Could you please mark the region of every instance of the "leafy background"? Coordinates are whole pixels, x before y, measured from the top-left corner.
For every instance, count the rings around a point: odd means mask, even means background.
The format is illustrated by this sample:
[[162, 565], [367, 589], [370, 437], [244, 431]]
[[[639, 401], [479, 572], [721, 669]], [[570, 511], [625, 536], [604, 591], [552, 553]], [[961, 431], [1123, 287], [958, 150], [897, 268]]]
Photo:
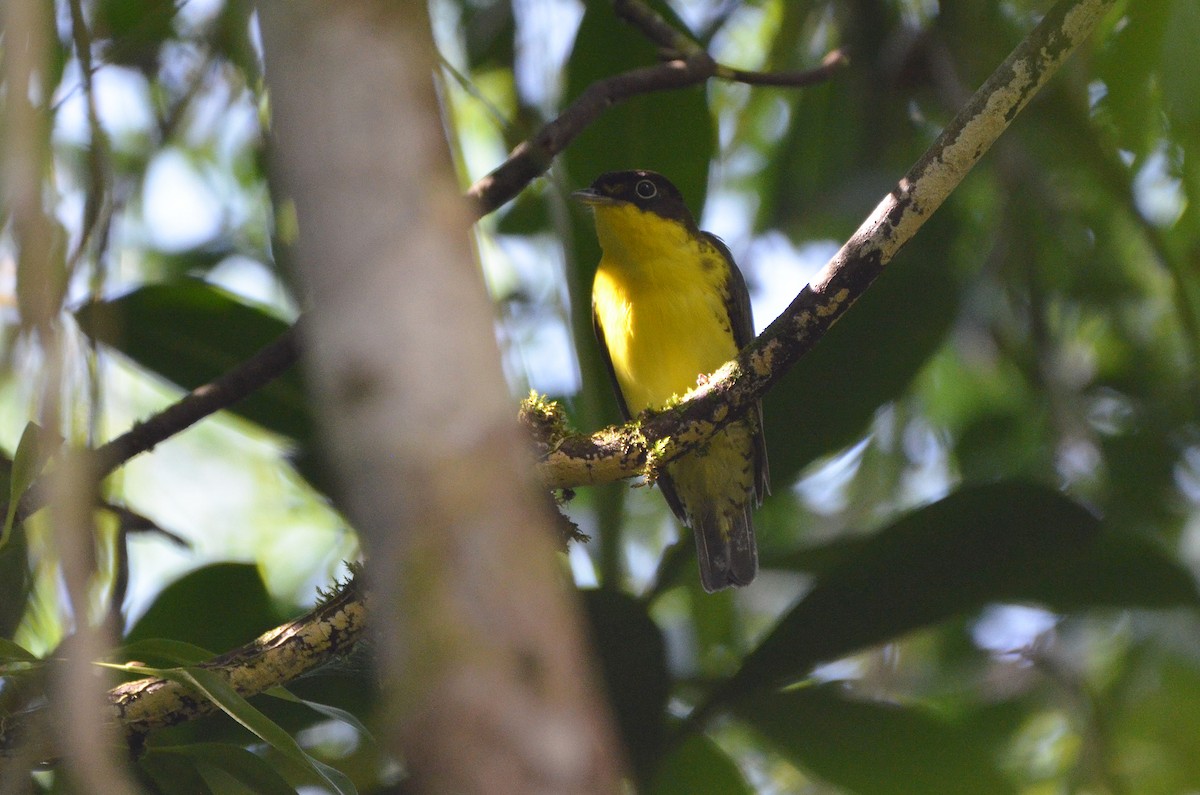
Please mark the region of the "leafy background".
[[[1200, 787], [1200, 637], [1196, 583], [1200, 489], [1200, 320], [1198, 316], [1200, 99], [1200, 7], [1191, 0], [1118, 3], [1093, 42], [1049, 85], [859, 304], [770, 394], [765, 404], [774, 493], [757, 516], [764, 571], [751, 589], [705, 596], [659, 494], [625, 485], [581, 490], [566, 510], [594, 540], [569, 554], [636, 779], [646, 792], [964, 792], [1181, 792]], [[729, 65], [770, 71], [812, 67], [830, 48], [845, 47], [851, 64], [825, 85], [799, 90], [725, 84], [644, 97], [613, 108], [516, 201], [479, 223], [478, 250], [497, 307], [498, 337], [514, 396], [535, 388], [562, 400], [580, 430], [617, 420], [589, 332], [588, 289], [598, 251], [587, 216], [564, 197], [602, 171], [643, 166], [669, 175], [708, 228], [724, 236], [746, 274], [762, 328], [852, 231], [1049, 4], [1022, 0], [941, 4], [906, 0], [681, 2], [660, 9]], [[286, 271], [273, 255], [272, 233], [287, 237], [287, 213], [272, 213], [263, 162], [265, 95], [250, 9], [239, 3], [100, 0], [83, 5], [96, 41], [97, 126], [90, 125], [68, 23], [53, 42], [60, 79], [47, 106], [50, 221], [74, 251], [91, 201], [107, 206], [80, 257], [60, 257], [67, 369], [68, 439], [105, 438], [248, 356], [296, 316]], [[95, 602], [123, 607], [128, 642], [173, 639], [218, 653], [295, 614], [358, 553], [354, 539], [325, 499], [301, 377], [294, 373], [225, 416], [169, 442], [110, 481], [106, 497], [149, 518], [141, 533], [106, 521], [102, 549], [129, 546], [127, 591], [114, 553]], [[561, 0], [434, 0], [450, 141], [466, 186], [594, 80], [656, 60], [657, 52], [604, 3]], [[137, 770], [150, 792], [382, 790], [403, 775], [346, 714], [369, 719], [369, 663], [353, 660], [290, 687], [303, 701], [258, 697], [251, 708], [286, 734], [273, 740], [220, 717], [154, 734]], [[66, 631], [55, 556], [42, 520], [16, 527], [0, 555], [0, 626], [6, 639], [0, 712], [18, 702], [41, 670], [15, 648], [50, 654]], [[27, 484], [28, 456], [17, 445], [43, 400], [40, 339], [25, 328], [35, 310], [7, 227], [0, 223], [0, 262], [8, 275], [1, 435], [15, 460], [14, 488]]]

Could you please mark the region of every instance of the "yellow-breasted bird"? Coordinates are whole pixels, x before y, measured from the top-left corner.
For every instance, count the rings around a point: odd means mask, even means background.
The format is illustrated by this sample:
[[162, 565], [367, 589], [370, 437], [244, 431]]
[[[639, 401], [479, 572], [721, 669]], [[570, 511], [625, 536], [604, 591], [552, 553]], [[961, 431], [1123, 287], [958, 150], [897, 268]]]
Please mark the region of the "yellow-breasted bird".
[[[715, 235], [699, 230], [678, 189], [659, 173], [638, 170], [604, 173], [588, 188], [572, 195], [592, 208], [602, 255], [593, 284], [593, 325], [623, 415], [627, 419], [647, 409], [657, 409], [696, 386], [699, 378], [717, 369], [754, 338], [747, 286], [727, 247]], [[722, 429], [705, 446], [667, 465], [656, 481], [674, 513], [695, 534], [702, 586], [709, 592], [750, 583], [758, 570], [752, 511], [768, 491], [768, 469], [760, 406]]]

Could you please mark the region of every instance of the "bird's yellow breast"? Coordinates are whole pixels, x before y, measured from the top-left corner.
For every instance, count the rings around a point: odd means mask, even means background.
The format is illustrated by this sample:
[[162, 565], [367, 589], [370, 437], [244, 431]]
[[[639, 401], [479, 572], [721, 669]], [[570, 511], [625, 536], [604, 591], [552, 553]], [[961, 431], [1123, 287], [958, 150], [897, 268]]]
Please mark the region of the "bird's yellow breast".
[[712, 372], [738, 353], [725, 300], [730, 264], [713, 245], [689, 232], [685, 225], [625, 204], [594, 207], [596, 226], [603, 253], [593, 284], [593, 304], [622, 394], [630, 411], [635, 414], [649, 408], [659, 408], [676, 395], [681, 396], [696, 385], [698, 376]]

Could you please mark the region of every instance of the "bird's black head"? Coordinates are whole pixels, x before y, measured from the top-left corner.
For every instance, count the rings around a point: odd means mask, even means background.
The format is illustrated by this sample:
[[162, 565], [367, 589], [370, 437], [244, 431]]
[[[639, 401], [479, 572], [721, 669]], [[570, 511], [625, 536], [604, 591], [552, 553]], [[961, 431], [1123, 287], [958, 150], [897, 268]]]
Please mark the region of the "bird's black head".
[[633, 204], [643, 211], [652, 212], [664, 218], [677, 221], [692, 229], [696, 229], [696, 224], [679, 191], [667, 178], [653, 171], [641, 170], [608, 172], [598, 177], [588, 189], [575, 192], [573, 197], [589, 205], [625, 203]]

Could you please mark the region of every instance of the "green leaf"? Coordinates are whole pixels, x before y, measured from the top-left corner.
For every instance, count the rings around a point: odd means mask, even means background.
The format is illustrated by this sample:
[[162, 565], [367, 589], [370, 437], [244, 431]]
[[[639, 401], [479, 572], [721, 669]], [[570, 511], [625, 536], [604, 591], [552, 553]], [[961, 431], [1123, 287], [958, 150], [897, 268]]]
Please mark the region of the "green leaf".
[[26, 424], [13, 459], [8, 491], [8, 506], [2, 532], [0, 532], [0, 550], [6, 545], [9, 539], [20, 500], [42, 471], [52, 454], [59, 448], [62, 440], [56, 434], [48, 433], [35, 423], [31, 422]]
[[667, 668], [665, 646], [660, 630], [647, 613], [643, 604], [624, 593], [605, 589], [583, 591], [583, 598], [604, 680], [631, 763], [638, 778], [644, 781], [656, 764], [664, 741], [666, 708], [672, 682]]
[[834, 659], [942, 620], [971, 613], [990, 602], [1031, 602], [1062, 610], [1111, 605], [1154, 607], [1198, 604], [1195, 582], [1185, 568], [1150, 541], [1110, 531], [1102, 532], [1099, 520], [1078, 504], [1050, 488], [1011, 482], [964, 488], [942, 500], [908, 514], [873, 536], [836, 543], [807, 559], [803, 552], [779, 563], [816, 572], [816, 584], [747, 658], [739, 672], [713, 699], [718, 702], [743, 693], [799, 680], [818, 662]]
[[497, 233], [503, 235], [532, 235], [544, 232], [551, 227], [551, 219], [546, 192], [540, 184], [534, 184], [522, 191], [515, 200], [504, 207], [500, 212], [496, 228]]
[[[1166, 795], [1194, 791], [1200, 782], [1200, 757], [1195, 752], [1194, 738], [1200, 735], [1200, 672], [1190, 654], [1153, 648], [1145, 643], [1131, 655], [1131, 670], [1096, 709], [1105, 717], [1109, 743], [1117, 763], [1113, 769], [1120, 772], [1126, 791], [1146, 795]], [[1175, 641], [1160, 639], [1168, 646]]]
[[[691, 89], [666, 91], [638, 96], [609, 108], [574, 140], [560, 158], [572, 188], [584, 188], [603, 172], [643, 168], [661, 172], [678, 187], [692, 212], [699, 218], [707, 188], [709, 164], [715, 152], [716, 132], [703, 85]], [[590, 212], [575, 204], [570, 236], [574, 243], [572, 274], [568, 274], [572, 306], [573, 332], [577, 342], [584, 393], [579, 397], [576, 420], [583, 427], [593, 428], [619, 419], [606, 372], [599, 359], [591, 325], [590, 288], [600, 252]], [[637, 30], [620, 20], [609, 3], [588, 3], [567, 66], [566, 100], [573, 100], [595, 82], [632, 69], [658, 64], [660, 54]], [[683, 29], [676, 15], [659, 0], [650, 6]], [[514, 211], [521, 217], [530, 200], [523, 200]], [[537, 212], [541, 201], [530, 208]]]
[[[75, 313], [79, 325], [90, 337], [115, 348], [142, 366], [189, 391], [213, 380], [249, 358], [289, 328], [285, 322], [239, 300], [227, 292], [198, 281], [182, 281], [173, 284], [147, 285], [115, 299], [86, 304]], [[294, 368], [233, 406], [229, 410], [272, 431], [307, 445], [313, 438], [313, 424], [299, 370]]]
[[[156, 753], [175, 753], [192, 761], [200, 774], [212, 785], [211, 776], [207, 774], [213, 769], [222, 771], [254, 793], [261, 795], [294, 795], [296, 789], [275, 770], [268, 761], [240, 746], [226, 743], [196, 743], [184, 745], [154, 748]], [[219, 787], [213, 786], [215, 792]]]
[[156, 786], [160, 795], [211, 795], [211, 790], [190, 759], [170, 749], [159, 749], [151, 746], [138, 759], [138, 767]]
[[145, 664], [155, 666], [180, 666], [197, 664], [218, 656], [213, 652], [190, 643], [162, 638], [150, 638], [126, 644], [114, 650], [110, 657], [120, 660], [137, 660]]
[[203, 567], [187, 574], [166, 587], [124, 639], [128, 643], [153, 639], [169, 639], [222, 653], [252, 640], [281, 621], [275, 611], [257, 568], [249, 564], [219, 563]]
[[873, 795], [947, 794], [1000, 795], [1017, 791], [998, 771], [990, 744], [923, 709], [882, 702], [871, 702], [848, 698], [840, 685], [830, 683], [763, 695], [738, 706], [737, 714], [797, 765], [848, 791]]
[[301, 698], [283, 687], [275, 687], [265, 691], [265, 694], [289, 702], [306, 706], [324, 716], [328, 718], [346, 723], [355, 729], [364, 737], [373, 742], [374, 738], [367, 726], [356, 716], [347, 710], [338, 707]]
[[160, 49], [174, 34], [173, 20], [176, 8], [172, 0], [103, 0], [98, 4], [97, 29], [99, 35], [113, 40], [105, 53], [106, 62], [116, 64], [140, 67], [149, 74], [157, 61]]
[[1164, 106], [1173, 123], [1181, 130], [1187, 130], [1193, 134], [1200, 130], [1200, 77], [1193, 66], [1200, 55], [1200, 5], [1192, 0], [1175, 0], [1162, 41], [1161, 69], [1157, 72], [1162, 85]]
[[145, 676], [156, 676], [194, 688], [239, 724], [278, 751], [286, 762], [322, 780], [342, 795], [358, 795], [353, 784], [344, 774], [312, 757], [303, 750], [291, 735], [252, 705], [218, 672], [201, 667], [173, 668], [154, 668], [132, 665], [106, 665], [111, 668], [130, 672]]
[[1163, 46], [1172, 4], [1167, 2], [1129, 4], [1125, 10], [1123, 24], [1109, 36], [1102, 37], [1103, 45], [1098, 50], [1094, 67], [1095, 74], [1107, 90], [1097, 108], [1103, 120], [1111, 124], [1116, 135], [1115, 144], [1141, 159], [1150, 152], [1161, 136], [1160, 117], [1162, 109], [1158, 99], [1161, 84], [1172, 79], [1161, 73], [1161, 60], [1165, 54]]
[[13, 531], [7, 544], [0, 548], [0, 638], [11, 638], [20, 625], [26, 610], [32, 579], [29, 563], [27, 535], [23, 526], [17, 526]]
[[0, 638], [0, 666], [8, 665], [14, 663], [35, 663], [39, 662], [39, 658], [34, 655], [23, 647], [12, 641], [4, 638]]
[[744, 778], [735, 762], [715, 743], [705, 735], [692, 735], [676, 747], [665, 759], [654, 776], [652, 783], [646, 790], [647, 795], [751, 795], [753, 791]]
[[511, 0], [495, 0], [487, 3], [464, 3], [460, 29], [463, 33], [469, 68], [473, 70], [484, 68], [511, 68], [514, 58], [515, 21]]

